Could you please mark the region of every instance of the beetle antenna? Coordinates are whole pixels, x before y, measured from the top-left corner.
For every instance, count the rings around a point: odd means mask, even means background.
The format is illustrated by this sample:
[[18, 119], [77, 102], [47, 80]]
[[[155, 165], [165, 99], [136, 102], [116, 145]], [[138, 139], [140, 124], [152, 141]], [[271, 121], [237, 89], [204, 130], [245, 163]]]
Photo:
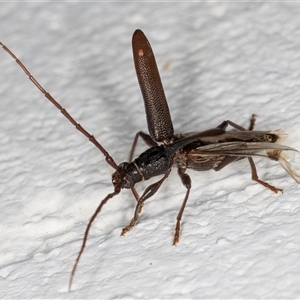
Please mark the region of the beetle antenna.
[[106, 203], [108, 200], [112, 198], [116, 195], [120, 193], [121, 189], [121, 184], [117, 185], [116, 184], [114, 192], [107, 195], [101, 202], [92, 216], [88, 223], [85, 231], [84, 236], [80, 250], [78, 254], [74, 265], [70, 276], [68, 291], [70, 292], [74, 276], [80, 259], [85, 248], [89, 232], [92, 224], [97, 216], [100, 212], [102, 208]]

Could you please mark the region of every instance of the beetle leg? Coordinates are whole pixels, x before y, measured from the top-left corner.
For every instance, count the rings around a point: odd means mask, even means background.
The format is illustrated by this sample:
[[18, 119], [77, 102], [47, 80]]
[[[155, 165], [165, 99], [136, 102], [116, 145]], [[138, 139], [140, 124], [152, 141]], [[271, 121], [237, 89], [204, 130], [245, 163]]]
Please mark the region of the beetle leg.
[[135, 149], [137, 144], [138, 138], [141, 137], [146, 144], [151, 147], [153, 147], [158, 145], [151, 137], [151, 136], [141, 131], [137, 132], [132, 145], [129, 158], [129, 162], [132, 162], [134, 154]]
[[132, 227], [134, 227], [139, 217], [139, 214], [145, 201], [154, 195], [160, 187], [165, 180], [169, 175], [171, 171], [171, 168], [170, 168], [167, 173], [163, 176], [163, 178], [147, 187], [139, 200], [138, 200], [135, 211], [134, 216], [128, 225], [123, 228], [121, 234], [121, 235], [125, 235]]
[[[218, 126], [217, 127], [225, 130], [228, 126], [229, 125], [238, 130], [242, 131], [246, 131], [247, 130], [243, 127], [229, 120], [225, 120], [227, 121], [224, 121]], [[249, 131], [252, 131], [255, 125], [256, 117], [255, 113], [254, 115], [253, 113], [250, 120], [250, 124], [248, 128]]]
[[268, 184], [268, 183], [263, 181], [258, 178], [257, 172], [254, 161], [253, 160], [251, 157], [248, 157], [248, 160], [251, 168], [252, 176], [252, 180], [257, 182], [274, 192], [276, 193], [281, 192], [283, 192], [283, 189], [277, 188], [272, 185]]
[[180, 224], [183, 213], [188, 199], [191, 187], [191, 180], [189, 175], [185, 174], [185, 169], [181, 168], [179, 168], [178, 171], [178, 175], [180, 176], [182, 183], [186, 188], [187, 189], [185, 197], [177, 216], [177, 220], [176, 224], [174, 237], [173, 240], [173, 245], [175, 245], [179, 242], [180, 230]]
[[[129, 162], [132, 162], [135, 150], [138, 140], [139, 137], [141, 137], [146, 144], [151, 147], [156, 146], [157, 146], [157, 143], [147, 134], [141, 131], [136, 133], [131, 149], [129, 158]], [[131, 190], [137, 202], [139, 201], [140, 197], [135, 188], [133, 187]], [[143, 206], [143, 204], [140, 207], [139, 212], [140, 214]]]
[[250, 131], [252, 131], [254, 128], [256, 120], [256, 115], [254, 114], [252, 114], [250, 121], [250, 123], [248, 129]]

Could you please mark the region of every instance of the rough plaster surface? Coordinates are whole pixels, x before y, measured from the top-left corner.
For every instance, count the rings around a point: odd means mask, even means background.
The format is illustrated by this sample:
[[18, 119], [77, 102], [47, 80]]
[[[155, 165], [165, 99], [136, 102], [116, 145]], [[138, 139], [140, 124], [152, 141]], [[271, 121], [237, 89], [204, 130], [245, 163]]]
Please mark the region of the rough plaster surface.
[[[180, 245], [171, 246], [176, 216], [185, 192], [175, 171], [157, 194], [146, 204], [139, 224], [124, 237], [119, 237], [121, 229], [132, 218], [135, 202], [130, 192], [125, 191], [107, 204], [93, 225], [86, 249], [78, 267], [71, 294], [67, 289], [70, 272], [81, 243], [86, 224], [98, 204], [112, 189], [110, 175], [113, 171], [105, 162], [101, 153], [73, 128], [33, 85], [5, 52], [0, 51], [0, 241], [0, 298], [266, 298], [295, 298], [300, 296], [300, 206], [299, 187], [277, 163], [264, 159], [256, 159], [260, 178], [286, 190], [280, 196], [251, 181], [248, 161], [241, 161], [219, 172], [189, 172], [193, 181], [193, 188], [184, 214]], [[135, 132], [147, 129], [143, 105], [134, 70], [131, 51], [131, 36], [136, 27], [144, 30], [154, 49], [166, 92], [176, 132], [204, 130], [217, 125], [226, 118], [246, 127], [251, 114], [258, 114], [257, 130], [282, 129], [290, 134], [285, 143], [299, 149], [300, 81], [300, 6], [295, 3], [91, 3], [0, 3], [1, 40], [17, 54], [36, 77], [86, 129], [92, 132], [119, 163], [126, 160]], [[141, 192], [147, 184], [139, 184], [138, 188]], [[146, 148], [140, 145], [138, 152]]]

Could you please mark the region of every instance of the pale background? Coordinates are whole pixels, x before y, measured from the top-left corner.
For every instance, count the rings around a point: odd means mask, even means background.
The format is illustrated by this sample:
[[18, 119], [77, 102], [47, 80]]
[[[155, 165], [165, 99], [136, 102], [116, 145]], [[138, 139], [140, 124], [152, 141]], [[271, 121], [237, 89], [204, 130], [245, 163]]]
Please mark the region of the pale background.
[[[67, 292], [68, 280], [87, 222], [100, 201], [112, 190], [111, 178], [112, 168], [106, 164], [101, 153], [78, 132], [33, 85], [5, 52], [1, 50], [0, 55], [0, 271], [0, 298], [274, 298], [294, 298], [300, 296], [300, 188], [277, 163], [264, 159], [256, 159], [259, 177], [285, 190], [283, 195], [277, 195], [251, 181], [250, 169], [246, 160], [232, 165], [218, 173], [212, 171], [199, 173], [190, 171], [193, 186], [183, 218], [181, 241], [177, 247], [171, 246], [176, 216], [186, 191], [174, 171], [157, 195], [147, 202], [139, 224], [124, 237], [119, 237], [122, 228], [133, 216], [135, 200], [129, 191], [124, 191], [108, 203], [93, 225], [86, 249], [79, 264], [71, 293]], [[199, 131], [214, 127], [227, 118], [246, 127], [252, 113], [258, 114], [257, 129], [266, 130], [280, 128], [289, 134], [286, 144], [300, 149], [300, 37], [300, 3], [139, 3], [0, 3], [0, 40], [8, 45], [52, 95], [88, 130], [94, 134], [118, 163], [127, 160], [133, 137], [138, 130], [147, 130], [143, 105], [132, 61], [131, 36], [136, 28], [141, 28], [150, 40], [160, 69], [176, 132]], [[147, 183], [136, 186], [140, 192]], [[147, 149], [141, 144], [137, 152]]]

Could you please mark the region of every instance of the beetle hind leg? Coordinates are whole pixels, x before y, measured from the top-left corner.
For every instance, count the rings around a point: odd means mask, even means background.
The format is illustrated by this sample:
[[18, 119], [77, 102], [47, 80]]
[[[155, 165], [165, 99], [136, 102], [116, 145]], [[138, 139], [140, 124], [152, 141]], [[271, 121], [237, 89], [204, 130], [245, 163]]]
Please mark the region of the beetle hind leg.
[[[221, 129], [225, 130], [228, 126], [229, 125], [236, 129], [240, 131], [247, 131], [245, 128], [229, 120], [225, 120], [227, 121], [223, 121], [219, 126], [218, 124], [217, 128], [221, 128]], [[252, 114], [250, 121], [249, 128], [248, 126], [248, 131], [251, 131], [253, 130], [255, 125], [256, 119], [256, 115], [254, 114]]]
[[248, 157], [248, 160], [251, 168], [252, 176], [252, 180], [255, 181], [260, 184], [267, 188], [276, 193], [281, 192], [283, 192], [283, 189], [277, 188], [275, 186], [271, 185], [268, 183], [259, 179], [257, 173], [257, 172], [254, 161], [253, 160], [251, 157]]
[[254, 114], [252, 114], [250, 121], [250, 123], [248, 129], [250, 131], [252, 131], [254, 128], [256, 120], [256, 115]]

